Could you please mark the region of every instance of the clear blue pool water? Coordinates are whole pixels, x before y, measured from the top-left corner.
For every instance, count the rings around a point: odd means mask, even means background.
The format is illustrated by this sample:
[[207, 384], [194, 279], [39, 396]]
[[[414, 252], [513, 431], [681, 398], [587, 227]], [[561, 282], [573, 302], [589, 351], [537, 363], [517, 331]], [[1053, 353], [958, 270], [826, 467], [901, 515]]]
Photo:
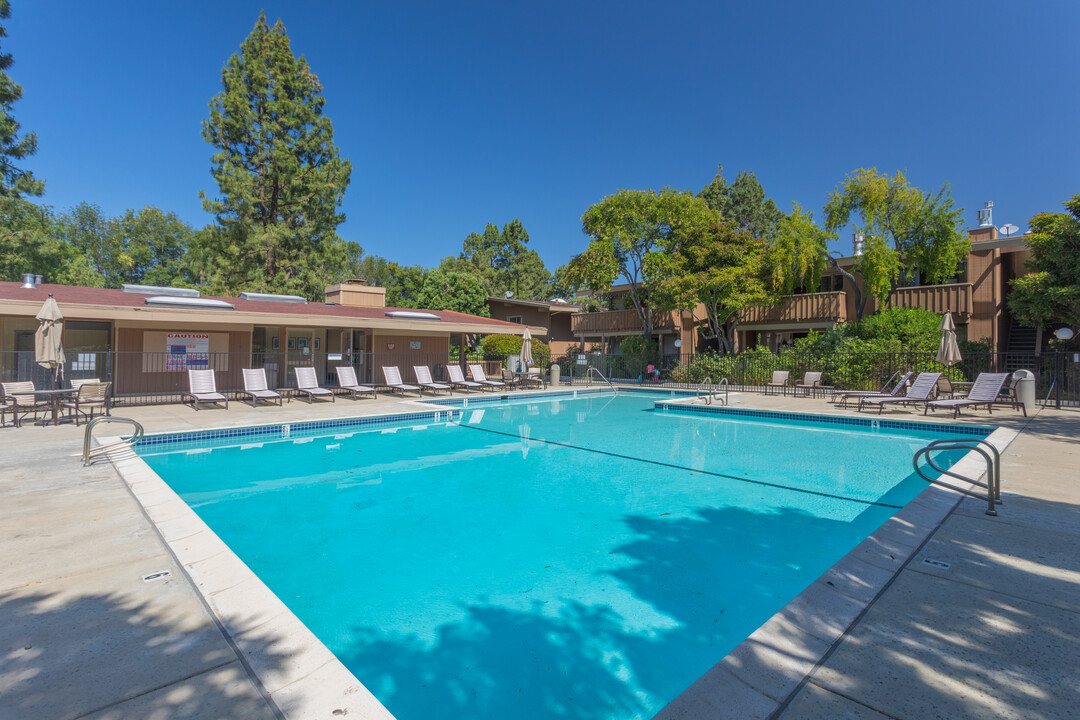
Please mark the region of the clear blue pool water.
[[494, 404], [465, 409], [459, 420], [267, 440], [230, 440], [166, 450], [142, 449], [146, 461], [400, 720], [437, 718], [581, 718], [608, 720], [651, 717], [925, 487], [911, 471], [911, 453], [942, 434], [657, 412], [649, 395], [621, 394]]

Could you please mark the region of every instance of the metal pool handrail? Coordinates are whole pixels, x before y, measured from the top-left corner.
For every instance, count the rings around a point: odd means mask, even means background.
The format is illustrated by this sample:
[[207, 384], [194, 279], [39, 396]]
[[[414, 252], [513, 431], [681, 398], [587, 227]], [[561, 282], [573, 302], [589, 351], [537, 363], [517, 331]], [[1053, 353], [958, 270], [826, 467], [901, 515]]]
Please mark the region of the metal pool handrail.
[[[987, 515], [996, 516], [995, 503], [1001, 504], [1000, 485], [1000, 454], [996, 447], [986, 440], [974, 438], [953, 438], [936, 440], [915, 452], [913, 459], [913, 465], [917, 474], [928, 482], [983, 500], [988, 502]], [[936, 464], [931, 453], [940, 450], [965, 450], [978, 452], [987, 463], [987, 484], [979, 481], [942, 468]], [[920, 457], [926, 457], [926, 464], [942, 475], [946, 475], [987, 489], [985, 495], [943, 481], [939, 478], [932, 478], [925, 474], [919, 464]], [[984, 446], [990, 449], [990, 454], [980, 446]]]
[[587, 377], [588, 385], [591, 385], [591, 380], [593, 372], [594, 373], [607, 383], [609, 387], [614, 391], [612, 392], [617, 392], [616, 387], [612, 384], [610, 380], [603, 375], [597, 368], [590, 366], [587, 372]]
[[[132, 447], [140, 441], [144, 435], [144, 428], [140, 423], [132, 419], [110, 416], [101, 416], [90, 420], [85, 429], [82, 458], [84, 466], [89, 466], [91, 459], [114, 450], [124, 449]], [[135, 427], [131, 437], [93, 448], [90, 445], [93, 428], [98, 424], [110, 422], [126, 423]]]
[[[707, 376], [699, 385], [697, 389], [697, 400], [704, 398], [706, 405], [711, 405], [715, 398], [715, 394], [718, 388], [724, 387], [724, 397], [722, 401], [724, 405], [728, 405], [729, 393], [728, 382], [727, 378], [723, 378], [715, 385], [712, 384], [711, 376]], [[702, 394], [702, 389], [706, 390], [704, 397]]]

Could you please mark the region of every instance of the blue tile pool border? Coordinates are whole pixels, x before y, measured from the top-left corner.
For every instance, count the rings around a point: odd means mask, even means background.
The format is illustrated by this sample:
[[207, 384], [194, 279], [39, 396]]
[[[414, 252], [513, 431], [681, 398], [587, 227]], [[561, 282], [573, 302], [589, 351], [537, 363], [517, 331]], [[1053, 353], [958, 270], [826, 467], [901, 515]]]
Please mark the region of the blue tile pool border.
[[720, 415], [756, 418], [770, 420], [785, 420], [808, 423], [845, 425], [873, 429], [910, 430], [941, 433], [956, 436], [966, 435], [984, 437], [992, 433], [996, 428], [987, 426], [963, 424], [955, 424], [927, 421], [903, 421], [872, 417], [858, 417], [736, 408], [712, 405], [690, 405], [659, 400], [654, 407], [666, 413]]
[[307, 432], [349, 429], [398, 424], [451, 421], [460, 416], [462, 411], [449, 409], [440, 411], [431, 411], [309, 421], [302, 421], [253, 426], [152, 434], [145, 435], [136, 445], [136, 449], [160, 448], [227, 439], [260, 438], [264, 439], [285, 438], [303, 434]]
[[[480, 394], [461, 397], [445, 397], [420, 401], [427, 404], [459, 408], [501, 402], [508, 400], [517, 400], [526, 401], [534, 399], [567, 398], [579, 397], [585, 395], [611, 394], [612, 390], [603, 386], [583, 389], [572, 389], [572, 388], [525, 394], [513, 393], [500, 393]], [[616, 392], [647, 395], [655, 395], [662, 394], [667, 395], [671, 398], [690, 397], [695, 395], [695, 391], [678, 389], [625, 387], [619, 386]]]

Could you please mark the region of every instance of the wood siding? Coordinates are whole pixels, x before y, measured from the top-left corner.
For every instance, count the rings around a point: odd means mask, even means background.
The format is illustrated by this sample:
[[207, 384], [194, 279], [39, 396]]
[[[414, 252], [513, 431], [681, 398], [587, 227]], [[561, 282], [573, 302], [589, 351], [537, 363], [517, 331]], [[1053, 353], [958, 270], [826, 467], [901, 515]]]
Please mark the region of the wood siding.
[[899, 288], [893, 291], [889, 297], [889, 306], [903, 308], [919, 308], [939, 314], [949, 311], [966, 319], [972, 313], [973, 287], [971, 283], [954, 283], [950, 284]]
[[830, 292], [828, 293], [813, 293], [783, 296], [779, 304], [772, 306], [755, 305], [747, 308], [740, 314], [739, 323], [746, 326], [786, 323], [805, 323], [844, 322], [847, 318], [847, 309], [846, 294], [842, 292]]
[[[637, 311], [633, 309], [592, 313], [581, 313], [571, 316], [571, 328], [575, 336], [638, 335], [642, 334], [642, 325]], [[678, 331], [682, 329], [681, 313], [673, 311], [654, 313], [654, 330], [664, 332]]]

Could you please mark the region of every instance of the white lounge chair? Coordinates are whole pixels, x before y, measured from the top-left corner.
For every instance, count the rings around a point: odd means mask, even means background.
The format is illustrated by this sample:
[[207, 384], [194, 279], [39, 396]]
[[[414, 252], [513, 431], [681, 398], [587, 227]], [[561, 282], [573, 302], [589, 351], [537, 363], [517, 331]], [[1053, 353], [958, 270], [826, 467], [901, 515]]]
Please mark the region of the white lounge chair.
[[406, 391], [415, 392], [422, 396], [422, 388], [418, 386], [404, 383], [401, 378], [399, 369], [395, 366], [383, 366], [382, 369], [386, 386], [392, 389], [400, 392], [403, 398]]
[[277, 401], [280, 407], [282, 403], [282, 396], [277, 392], [269, 389], [264, 367], [256, 369], [243, 369], [244, 391], [237, 391], [237, 395], [249, 397], [253, 407], [257, 407], [257, 400]]
[[[988, 412], [992, 413], [992, 405], [996, 401], [1009, 377], [1010, 373], [980, 373], [965, 398], [946, 399], [927, 402], [924, 411], [924, 416], [930, 409], [945, 408], [952, 408], [954, 412], [954, 418], [959, 417], [960, 407], [987, 405]], [[1023, 413], [1026, 417], [1026, 407]]]
[[341, 389], [350, 392], [354, 399], [361, 394], [370, 394], [373, 398], [377, 397], [375, 388], [359, 384], [354, 367], [350, 366], [337, 366], [336, 371], [338, 380], [338, 384]]
[[[845, 407], [849, 399], [855, 399], [867, 397], [894, 397], [899, 395], [906, 387], [908, 382], [915, 373], [910, 371], [902, 375], [897, 371], [886, 382], [879, 391], [836, 391], [833, 396], [840, 398], [838, 405], [840, 407]], [[893, 384], [894, 379], [896, 381], [894, 386]]]
[[306, 395], [309, 403], [312, 403], [315, 397], [329, 397], [333, 403], [337, 398], [331, 390], [319, 386], [317, 376], [314, 367], [306, 366], [304, 367], [293, 367], [297, 381], [297, 391]]
[[490, 380], [486, 377], [481, 365], [477, 364], [469, 365], [470, 372], [474, 380], [484, 386], [492, 389], [501, 388], [505, 388], [506, 384], [500, 381]]
[[771, 380], [765, 383], [765, 394], [768, 395], [770, 388], [780, 388], [786, 396], [789, 385], [789, 381], [790, 371], [773, 371]]
[[215, 371], [210, 369], [200, 370], [188, 369], [189, 385], [189, 392], [181, 394], [182, 403], [186, 397], [192, 401], [194, 409], [198, 412], [200, 403], [214, 403], [223, 404], [228, 409], [228, 401], [225, 395], [217, 392], [216, 386]]
[[924, 373], [919, 374], [905, 395], [881, 397], [862, 397], [857, 410], [862, 411], [864, 404], [877, 405], [881, 414], [885, 404], [892, 403], [912, 403], [919, 402], [926, 403], [931, 400], [933, 394], [936, 389], [938, 379], [942, 373]]
[[425, 366], [413, 366], [414, 372], [417, 379], [417, 383], [423, 388], [429, 388], [435, 395], [440, 390], [445, 390], [452, 395], [452, 386], [444, 383], [437, 383], [433, 381], [429, 367]]
[[447, 368], [450, 380], [451, 387], [461, 387], [465, 389], [468, 394], [472, 389], [479, 389], [482, 391], [484, 386], [477, 382], [466, 380], [460, 366], [456, 365], [448, 365]]

